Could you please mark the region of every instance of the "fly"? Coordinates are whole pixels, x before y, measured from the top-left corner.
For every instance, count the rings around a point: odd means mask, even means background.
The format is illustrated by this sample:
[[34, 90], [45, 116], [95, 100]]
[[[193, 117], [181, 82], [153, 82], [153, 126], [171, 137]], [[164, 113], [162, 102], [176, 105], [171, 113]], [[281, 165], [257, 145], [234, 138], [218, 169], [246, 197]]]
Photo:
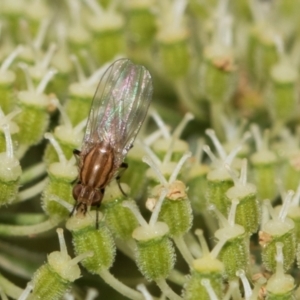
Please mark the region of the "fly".
[[114, 179], [116, 178], [120, 189], [124, 195], [119, 182], [120, 168], [127, 169], [127, 164], [123, 162], [126, 155], [132, 146], [134, 141], [145, 118], [152, 96], [152, 80], [149, 71], [143, 66], [133, 64], [129, 59], [121, 59], [114, 62], [106, 71], [100, 81], [94, 96], [88, 120], [81, 151], [74, 150], [74, 154], [78, 157], [79, 165], [79, 176], [77, 184], [73, 187], [73, 196], [76, 201], [74, 208], [78, 214], [85, 215], [89, 207], [94, 206], [99, 207], [103, 198], [106, 186]]

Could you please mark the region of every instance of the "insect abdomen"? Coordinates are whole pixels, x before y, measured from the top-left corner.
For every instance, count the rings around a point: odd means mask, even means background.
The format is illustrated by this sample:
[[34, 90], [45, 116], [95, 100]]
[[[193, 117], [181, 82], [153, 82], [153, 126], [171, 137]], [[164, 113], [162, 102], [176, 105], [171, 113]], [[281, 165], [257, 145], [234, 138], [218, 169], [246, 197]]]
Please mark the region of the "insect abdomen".
[[106, 186], [110, 181], [113, 177], [115, 168], [114, 167], [114, 155], [113, 150], [109, 144], [100, 143], [93, 147], [83, 158], [83, 162], [82, 167], [80, 171], [80, 179], [83, 185], [87, 185], [91, 187], [98, 188], [102, 188]]

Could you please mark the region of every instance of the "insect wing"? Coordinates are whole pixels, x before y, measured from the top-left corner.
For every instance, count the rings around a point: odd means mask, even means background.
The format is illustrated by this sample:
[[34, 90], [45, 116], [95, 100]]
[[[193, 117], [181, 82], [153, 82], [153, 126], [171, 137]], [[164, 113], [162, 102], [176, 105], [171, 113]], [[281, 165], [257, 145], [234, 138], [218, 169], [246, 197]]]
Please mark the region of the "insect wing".
[[84, 139], [84, 145], [89, 148], [94, 144], [105, 141], [111, 145], [118, 156], [121, 162], [132, 145], [137, 134], [144, 120], [152, 97], [152, 82], [151, 77], [147, 69], [142, 66], [133, 64], [129, 59], [120, 59], [113, 63], [104, 74], [97, 88], [93, 101], [89, 117], [86, 131]]

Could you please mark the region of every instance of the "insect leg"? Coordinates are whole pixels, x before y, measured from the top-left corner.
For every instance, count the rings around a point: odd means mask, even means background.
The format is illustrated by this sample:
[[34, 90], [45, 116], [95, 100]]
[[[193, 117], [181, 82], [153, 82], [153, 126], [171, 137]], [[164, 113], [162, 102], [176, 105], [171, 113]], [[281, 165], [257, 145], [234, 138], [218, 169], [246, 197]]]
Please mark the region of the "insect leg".
[[80, 150], [76, 149], [75, 150], [74, 148], [73, 153], [75, 156], [79, 156], [81, 152]]
[[120, 168], [122, 169], [119, 173], [116, 178], [117, 183], [120, 190], [125, 197], [127, 197], [127, 195], [122, 188], [120, 183], [120, 179], [122, 175], [128, 167], [128, 164], [124, 162], [120, 165], [119, 169]]

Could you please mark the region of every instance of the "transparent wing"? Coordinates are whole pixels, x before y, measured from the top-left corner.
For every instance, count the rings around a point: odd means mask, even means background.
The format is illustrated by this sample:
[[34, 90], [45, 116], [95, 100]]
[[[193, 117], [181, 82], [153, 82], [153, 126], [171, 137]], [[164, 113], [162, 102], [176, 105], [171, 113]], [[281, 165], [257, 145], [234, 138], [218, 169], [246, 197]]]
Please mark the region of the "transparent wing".
[[111, 145], [119, 159], [122, 160], [132, 145], [137, 134], [144, 120], [152, 97], [152, 82], [151, 77], [147, 69], [140, 65], [136, 65], [127, 59], [120, 59], [113, 63], [107, 70], [100, 81], [95, 94], [92, 104], [84, 138], [83, 153], [95, 144], [104, 141]]

